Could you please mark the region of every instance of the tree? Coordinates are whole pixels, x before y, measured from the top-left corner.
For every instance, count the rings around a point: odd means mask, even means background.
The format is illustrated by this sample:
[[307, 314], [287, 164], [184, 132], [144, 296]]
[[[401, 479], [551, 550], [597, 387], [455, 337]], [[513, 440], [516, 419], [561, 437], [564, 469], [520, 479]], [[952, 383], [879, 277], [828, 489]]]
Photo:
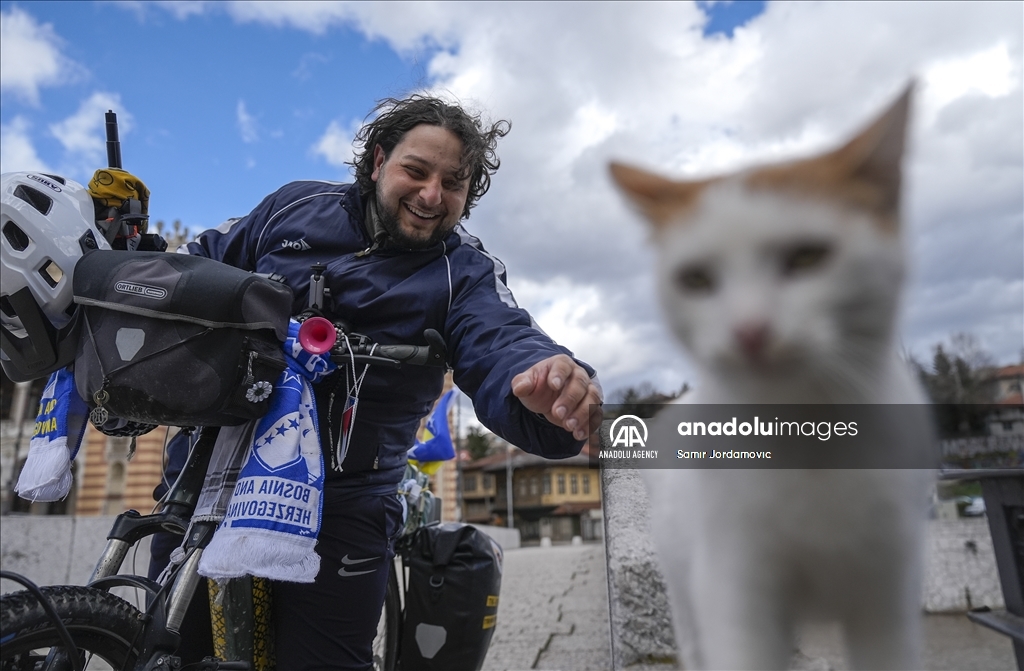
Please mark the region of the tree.
[[473, 460], [482, 458], [492, 453], [494, 445], [491, 434], [483, 432], [480, 427], [473, 426], [468, 429], [466, 440], [466, 448]]
[[655, 389], [651, 383], [643, 382], [637, 386], [631, 386], [618, 390], [610, 395], [609, 402], [612, 407], [606, 408], [605, 419], [611, 419], [623, 415], [633, 415], [643, 418], [653, 417], [661, 405], [682, 396], [689, 388], [688, 383], [684, 383], [677, 392], [667, 394]]
[[990, 405], [993, 401], [993, 389], [988, 379], [992, 368], [992, 359], [971, 334], [959, 333], [951, 337], [949, 351], [940, 343], [935, 346], [930, 370], [915, 361], [919, 376], [933, 404], [941, 437], [952, 437], [983, 434], [986, 429], [986, 419], [990, 412]]
[[168, 245], [168, 250], [173, 251], [179, 246], [193, 240], [194, 238], [187, 227], [183, 228], [180, 220], [174, 220], [170, 231], [165, 231], [166, 225], [162, 219], [155, 222], [156, 232], [164, 238]]

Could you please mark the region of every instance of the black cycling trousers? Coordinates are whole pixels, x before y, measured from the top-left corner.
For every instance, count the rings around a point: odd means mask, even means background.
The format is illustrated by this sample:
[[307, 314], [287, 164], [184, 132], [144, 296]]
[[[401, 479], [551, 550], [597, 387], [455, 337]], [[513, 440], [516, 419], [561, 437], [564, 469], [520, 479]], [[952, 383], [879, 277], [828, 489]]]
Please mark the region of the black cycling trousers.
[[367, 670], [372, 668], [372, 642], [375, 637], [394, 555], [394, 542], [401, 528], [402, 508], [396, 495], [338, 499], [329, 488], [325, 493], [322, 524], [316, 548], [321, 558], [320, 570], [313, 584], [278, 582], [273, 583], [273, 614], [275, 623], [277, 666], [279, 671]]
[[[375, 637], [394, 554], [394, 542], [402, 525], [402, 506], [395, 495], [353, 497], [326, 490], [324, 496], [323, 518], [316, 549], [321, 558], [320, 570], [314, 584], [274, 582], [272, 598], [277, 669], [283, 671], [367, 670], [372, 668], [372, 642]], [[195, 662], [212, 653], [209, 614], [204, 580], [183, 622], [183, 663]], [[150, 574], [155, 575], [168, 563], [170, 551], [181, 542], [182, 536], [161, 533], [154, 536]]]

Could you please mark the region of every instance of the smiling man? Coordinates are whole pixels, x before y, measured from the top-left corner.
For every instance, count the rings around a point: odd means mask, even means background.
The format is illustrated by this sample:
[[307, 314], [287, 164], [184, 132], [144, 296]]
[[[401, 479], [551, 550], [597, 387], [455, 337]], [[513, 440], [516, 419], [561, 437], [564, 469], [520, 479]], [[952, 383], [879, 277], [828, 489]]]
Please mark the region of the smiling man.
[[372, 178], [376, 183], [376, 210], [380, 223], [395, 244], [409, 248], [430, 247], [442, 241], [452, 230], [461, 218], [468, 191], [468, 178], [461, 164], [461, 144], [450, 132], [439, 126], [420, 125], [407, 132], [398, 146], [392, 152], [392, 159], [379, 144], [375, 146]]
[[[577, 454], [599, 418], [590, 416], [589, 407], [602, 401], [595, 372], [551, 340], [515, 302], [505, 283], [505, 268], [461, 224], [488, 188], [499, 163], [494, 148], [511, 127], [504, 120], [489, 126], [459, 106], [429, 96], [384, 100], [356, 137], [355, 185], [318, 181], [292, 182], [269, 196], [250, 214], [206, 232], [179, 251], [211, 257], [240, 268], [282, 277], [295, 293], [294, 313], [307, 308], [312, 265], [322, 263], [328, 292], [323, 312], [382, 344], [423, 344], [423, 330], [433, 327], [444, 336], [456, 385], [472, 398], [479, 421], [510, 442], [533, 453], [556, 459]], [[402, 514], [396, 493], [418, 425], [442, 390], [443, 371], [437, 368], [370, 366], [358, 392], [357, 414], [347, 437], [341, 428], [346, 396], [354, 395], [342, 371], [316, 386], [320, 436], [326, 469], [322, 525], [316, 548], [322, 561], [313, 584], [276, 582], [273, 595], [278, 669], [367, 669]]]

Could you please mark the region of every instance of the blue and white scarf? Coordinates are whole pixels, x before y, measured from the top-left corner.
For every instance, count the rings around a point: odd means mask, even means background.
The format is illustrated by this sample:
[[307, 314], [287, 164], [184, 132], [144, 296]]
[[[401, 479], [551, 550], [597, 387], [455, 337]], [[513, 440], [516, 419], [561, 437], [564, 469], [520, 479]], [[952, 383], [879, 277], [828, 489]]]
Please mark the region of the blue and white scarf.
[[[313, 582], [319, 570], [320, 559], [314, 550], [321, 523], [324, 470], [312, 384], [336, 369], [328, 356], [313, 355], [303, 350], [297, 339], [298, 322], [292, 321], [284, 347], [288, 366], [277, 382], [267, 414], [246, 427], [222, 427], [212, 458], [209, 478], [198, 503], [195, 519], [211, 519], [222, 522], [200, 561], [199, 573], [210, 578], [221, 579], [247, 575], [294, 582]], [[230, 467], [242, 463], [232, 489]]]
[[73, 372], [68, 368], [63, 368], [51, 374], [42, 396], [27, 459], [14, 489], [20, 497], [32, 501], [57, 501], [67, 496], [73, 482], [71, 463], [78, 453], [87, 424], [88, 406], [79, 396], [75, 387]]

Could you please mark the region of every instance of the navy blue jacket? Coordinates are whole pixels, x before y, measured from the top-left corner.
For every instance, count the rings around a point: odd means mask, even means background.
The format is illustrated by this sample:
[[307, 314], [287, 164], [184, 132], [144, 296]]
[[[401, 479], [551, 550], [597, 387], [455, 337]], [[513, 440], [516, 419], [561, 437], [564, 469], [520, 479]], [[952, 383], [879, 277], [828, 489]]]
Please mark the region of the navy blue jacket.
[[[515, 302], [505, 283], [505, 267], [460, 225], [439, 244], [423, 250], [380, 249], [357, 257], [373, 243], [364, 227], [364, 202], [354, 185], [317, 181], [299, 181], [286, 185], [268, 197], [248, 215], [201, 234], [186, 250], [250, 271], [282, 275], [295, 294], [294, 314], [307, 308], [312, 264], [326, 264], [327, 317], [345, 319], [356, 333], [364, 334], [381, 344], [425, 344], [423, 329], [434, 328], [444, 336], [456, 385], [472, 398], [478, 419], [496, 434], [530, 452], [554, 459], [577, 455], [583, 442], [524, 408], [511, 392], [511, 378], [551, 355], [571, 352], [553, 342]], [[443, 370], [409, 365], [396, 370], [372, 365], [362, 385], [351, 443], [341, 474], [331, 471], [326, 425], [330, 381], [317, 386], [317, 393], [328, 486], [385, 489], [399, 480], [419, 422], [429, 411], [442, 390]]]

